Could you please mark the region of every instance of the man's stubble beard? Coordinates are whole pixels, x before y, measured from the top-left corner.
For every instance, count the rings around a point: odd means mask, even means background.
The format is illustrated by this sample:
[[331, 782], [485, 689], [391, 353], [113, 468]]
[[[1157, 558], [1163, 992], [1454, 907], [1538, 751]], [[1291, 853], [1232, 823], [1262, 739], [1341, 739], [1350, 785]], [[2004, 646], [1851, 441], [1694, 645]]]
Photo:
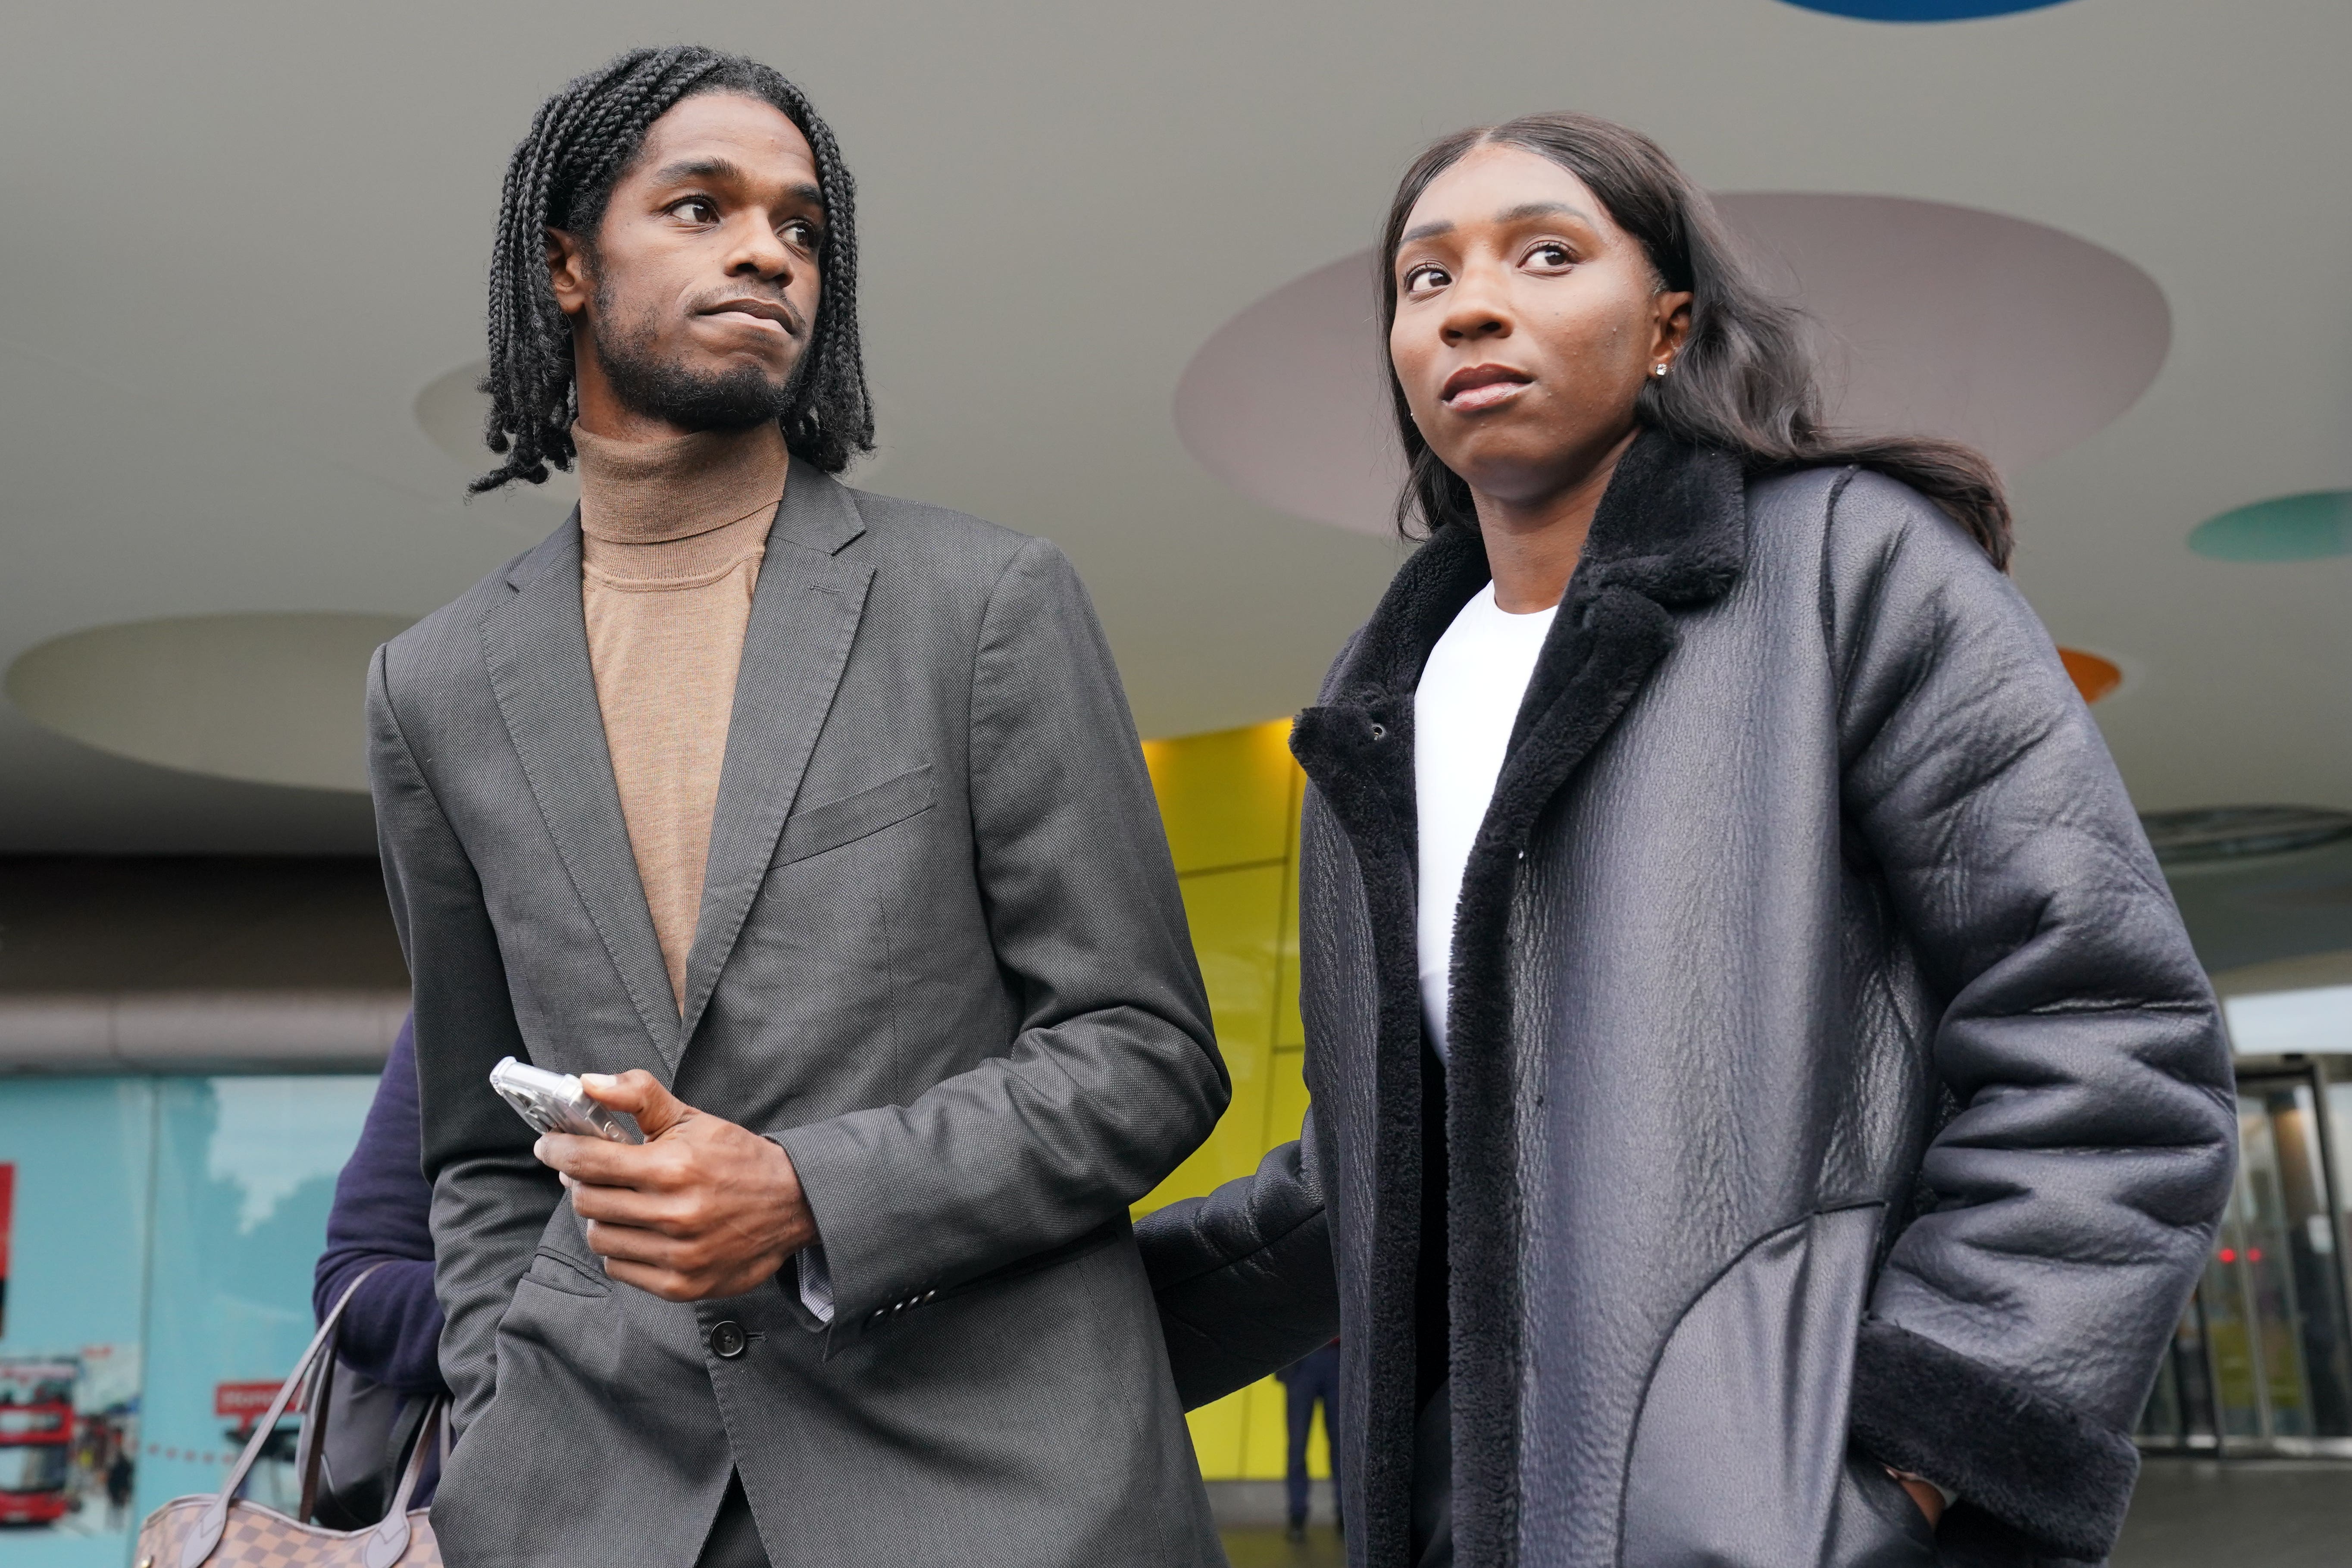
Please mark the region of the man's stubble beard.
[[809, 357], [804, 349], [782, 384], [772, 383], [761, 366], [748, 363], [717, 374], [698, 374], [660, 353], [655, 323], [648, 318], [625, 323], [616, 320], [609, 292], [599, 284], [591, 334], [608, 383], [617, 399], [635, 413], [692, 431], [740, 430], [779, 420], [790, 407]]

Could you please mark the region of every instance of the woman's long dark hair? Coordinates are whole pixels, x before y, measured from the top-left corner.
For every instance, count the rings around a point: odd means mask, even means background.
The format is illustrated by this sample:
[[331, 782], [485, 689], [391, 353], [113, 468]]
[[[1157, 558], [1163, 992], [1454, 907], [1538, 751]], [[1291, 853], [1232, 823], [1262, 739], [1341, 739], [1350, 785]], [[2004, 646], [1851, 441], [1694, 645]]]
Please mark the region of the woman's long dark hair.
[[[1692, 292], [1690, 331], [1668, 376], [1645, 378], [1636, 404], [1636, 419], [1685, 442], [1728, 451], [1758, 475], [1818, 467], [1857, 466], [1888, 475], [1923, 493], [1954, 519], [2004, 571], [2011, 551], [2011, 516], [1998, 473], [1985, 456], [1959, 443], [1926, 437], [1860, 437], [1824, 428], [1814, 363], [1796, 309], [1768, 295], [1741, 262], [1735, 241], [1707, 196], [1647, 136], [1593, 116], [1559, 111], [1448, 135], [1423, 153], [1401, 181], [1386, 221], [1379, 251], [1384, 348], [1399, 300], [1393, 263], [1410, 212], [1432, 181], [1476, 146], [1498, 143], [1531, 151], [1574, 174], [1642, 246], [1664, 290]], [[1400, 529], [1476, 526], [1469, 486], [1439, 459], [1423, 439], [1392, 369], [1391, 387], [1396, 423], [1410, 470], [1396, 510]]]

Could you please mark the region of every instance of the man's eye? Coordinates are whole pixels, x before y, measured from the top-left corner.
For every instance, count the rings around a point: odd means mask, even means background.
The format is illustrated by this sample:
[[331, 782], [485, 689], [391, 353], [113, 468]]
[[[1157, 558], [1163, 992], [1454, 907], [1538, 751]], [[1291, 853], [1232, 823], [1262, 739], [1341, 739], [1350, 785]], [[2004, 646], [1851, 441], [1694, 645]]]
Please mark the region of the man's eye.
[[780, 232], [790, 243], [812, 251], [819, 247], [821, 237], [814, 225], [804, 220], [793, 220], [785, 224]]
[[705, 197], [691, 197], [674, 205], [670, 210], [675, 215], [694, 222], [713, 222], [718, 216], [715, 205]]

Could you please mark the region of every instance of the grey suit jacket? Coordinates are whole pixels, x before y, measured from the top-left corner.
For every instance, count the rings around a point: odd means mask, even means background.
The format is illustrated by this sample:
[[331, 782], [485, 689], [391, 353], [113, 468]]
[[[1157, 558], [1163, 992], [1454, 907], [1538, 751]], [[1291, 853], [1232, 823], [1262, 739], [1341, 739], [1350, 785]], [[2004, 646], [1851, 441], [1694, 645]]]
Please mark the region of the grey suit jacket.
[[[1079, 581], [1053, 546], [948, 510], [856, 492], [795, 462], [761, 569], [746, 636], [682, 1016], [666, 977], [614, 783], [585, 649], [577, 521], [379, 651], [369, 679], [372, 773], [390, 897], [415, 984], [417, 1057], [447, 1374], [463, 1431], [435, 1512], [452, 1565], [692, 1564], [733, 1468], [775, 1563], [1080, 1565], [1222, 1563], [1126, 1210], [1206, 1136], [1229, 1097], [1160, 826], [1116, 672]], [[508, 1053], [561, 1071], [647, 1069], [690, 1103], [779, 1139], [800, 1172], [828, 1260], [836, 1313], [821, 1325], [784, 1278], [738, 1299], [677, 1305], [609, 1280], [522, 1123], [487, 1087], [486, 1073]], [[722, 1321], [749, 1337], [732, 1357], [711, 1348]]]

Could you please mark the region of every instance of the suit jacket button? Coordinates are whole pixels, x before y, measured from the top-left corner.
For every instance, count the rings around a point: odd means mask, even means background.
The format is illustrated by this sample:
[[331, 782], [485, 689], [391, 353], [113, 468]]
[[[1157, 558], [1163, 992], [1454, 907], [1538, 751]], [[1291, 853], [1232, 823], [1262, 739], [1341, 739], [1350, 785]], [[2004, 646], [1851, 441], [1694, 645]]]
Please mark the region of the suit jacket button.
[[730, 1320], [723, 1320], [714, 1324], [708, 1332], [708, 1342], [712, 1352], [722, 1359], [733, 1359], [741, 1355], [746, 1349], [747, 1336], [740, 1325]]

